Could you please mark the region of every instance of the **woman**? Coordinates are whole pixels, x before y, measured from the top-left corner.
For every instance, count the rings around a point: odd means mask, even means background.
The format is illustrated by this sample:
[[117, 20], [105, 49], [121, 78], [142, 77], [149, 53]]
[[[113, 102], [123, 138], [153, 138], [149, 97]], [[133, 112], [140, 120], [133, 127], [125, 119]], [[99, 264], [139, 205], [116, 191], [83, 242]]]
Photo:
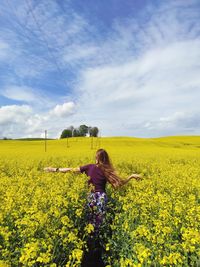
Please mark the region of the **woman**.
[[88, 184], [92, 186], [91, 192], [88, 196], [88, 201], [87, 206], [88, 210], [88, 223], [93, 224], [94, 230], [88, 238], [87, 243], [89, 251], [84, 253], [84, 256], [82, 262], [82, 267], [97, 266], [105, 266], [101, 257], [102, 249], [101, 241], [99, 237], [100, 227], [103, 223], [105, 218], [106, 210], [107, 199], [106, 190], [106, 183], [109, 182], [115, 189], [120, 187], [124, 185], [133, 178], [137, 180], [141, 179], [141, 176], [137, 174], [132, 174], [126, 179], [121, 179], [116, 173], [110, 160], [108, 153], [103, 149], [99, 149], [96, 153], [96, 164], [90, 164], [86, 165], [76, 168], [54, 168], [50, 167], [44, 168], [45, 171], [52, 172], [60, 172], [64, 173], [66, 172], [85, 173], [89, 177]]
[[88, 184], [92, 186], [91, 192], [88, 197], [88, 201], [89, 213], [88, 223], [92, 224], [94, 227], [94, 233], [98, 235], [99, 228], [101, 225], [105, 217], [106, 209], [107, 198], [106, 191], [106, 183], [109, 182], [115, 189], [120, 187], [124, 185], [132, 179], [141, 180], [141, 176], [137, 174], [132, 174], [126, 179], [121, 179], [116, 173], [110, 160], [108, 153], [103, 149], [99, 149], [96, 153], [96, 164], [90, 164], [75, 168], [58, 168], [48, 167], [44, 168], [45, 171], [50, 172], [59, 172], [66, 173], [64, 172], [84, 173], [89, 177]]

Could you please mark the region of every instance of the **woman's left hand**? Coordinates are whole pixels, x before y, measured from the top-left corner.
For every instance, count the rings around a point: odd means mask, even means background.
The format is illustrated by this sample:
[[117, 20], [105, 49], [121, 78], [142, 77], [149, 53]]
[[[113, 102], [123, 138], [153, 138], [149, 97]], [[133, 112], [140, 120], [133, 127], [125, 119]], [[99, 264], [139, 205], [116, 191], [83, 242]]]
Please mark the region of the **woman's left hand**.
[[132, 173], [131, 178], [133, 178], [137, 180], [143, 179], [141, 178], [143, 177], [139, 174], [133, 174]]

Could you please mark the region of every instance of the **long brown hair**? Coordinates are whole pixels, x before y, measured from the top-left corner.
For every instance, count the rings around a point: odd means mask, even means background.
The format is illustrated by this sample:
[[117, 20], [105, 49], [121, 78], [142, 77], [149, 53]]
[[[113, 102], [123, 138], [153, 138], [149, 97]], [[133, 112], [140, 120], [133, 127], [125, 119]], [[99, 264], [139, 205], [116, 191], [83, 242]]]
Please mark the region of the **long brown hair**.
[[128, 181], [119, 177], [116, 173], [111, 161], [107, 152], [103, 149], [98, 149], [96, 153], [96, 162], [97, 166], [101, 169], [105, 176], [108, 181], [115, 189], [123, 185]]

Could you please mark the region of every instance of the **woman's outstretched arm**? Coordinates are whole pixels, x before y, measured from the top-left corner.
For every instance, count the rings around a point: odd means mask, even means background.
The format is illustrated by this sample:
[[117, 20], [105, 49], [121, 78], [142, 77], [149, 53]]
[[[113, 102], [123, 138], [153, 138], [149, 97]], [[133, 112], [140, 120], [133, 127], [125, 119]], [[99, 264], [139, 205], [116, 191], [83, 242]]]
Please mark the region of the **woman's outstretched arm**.
[[67, 172], [80, 173], [80, 167], [74, 168], [60, 168], [50, 167], [46, 167], [45, 166], [44, 171], [49, 172], [60, 172], [65, 173]]
[[124, 185], [130, 181], [132, 179], [136, 179], [137, 181], [143, 178], [142, 177], [142, 176], [138, 174], [134, 174], [130, 175], [127, 179], [123, 180], [123, 185]]
[[142, 179], [142, 175], [138, 174], [133, 174], [128, 177], [129, 181], [130, 179], [134, 179], [138, 180]]

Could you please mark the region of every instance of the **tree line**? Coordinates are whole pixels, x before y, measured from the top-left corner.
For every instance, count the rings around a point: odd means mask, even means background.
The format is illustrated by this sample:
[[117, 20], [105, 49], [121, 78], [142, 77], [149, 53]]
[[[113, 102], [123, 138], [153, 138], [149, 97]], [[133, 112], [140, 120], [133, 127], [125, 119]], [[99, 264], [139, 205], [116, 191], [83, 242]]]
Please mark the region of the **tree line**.
[[76, 128], [73, 126], [71, 126], [63, 130], [61, 134], [60, 139], [64, 138], [75, 137], [84, 137], [88, 135], [91, 137], [98, 137], [99, 131], [98, 127], [93, 127], [85, 125], [81, 125], [77, 128]]

